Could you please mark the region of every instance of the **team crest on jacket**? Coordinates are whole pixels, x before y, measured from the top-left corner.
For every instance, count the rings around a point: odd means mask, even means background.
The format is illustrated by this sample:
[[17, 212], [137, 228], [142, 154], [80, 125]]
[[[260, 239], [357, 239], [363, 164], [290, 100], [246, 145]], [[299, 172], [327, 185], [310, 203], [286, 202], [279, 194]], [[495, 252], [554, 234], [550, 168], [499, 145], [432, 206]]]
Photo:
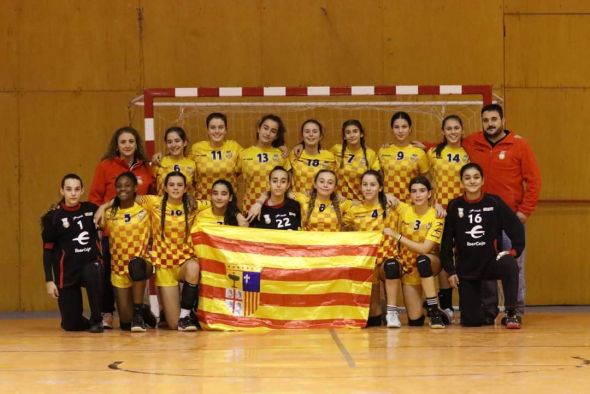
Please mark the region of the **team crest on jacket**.
[[506, 156], [506, 151], [502, 151], [498, 154], [500, 155], [498, 156], [500, 160], [504, 160]]
[[233, 151], [230, 150], [226, 151], [226, 157], [229, 159], [233, 158], [232, 157], [232, 152]]
[[463, 208], [459, 207], [458, 210], [458, 216], [459, 218], [463, 218], [464, 216], [464, 212]]
[[419, 158], [417, 154], [412, 154], [410, 158], [410, 159], [412, 162], [416, 162], [420, 159]]
[[66, 227], [66, 229], [70, 227], [70, 226], [69, 222], [67, 218], [62, 218], [61, 221], [62, 219], [62, 224], [65, 229]]

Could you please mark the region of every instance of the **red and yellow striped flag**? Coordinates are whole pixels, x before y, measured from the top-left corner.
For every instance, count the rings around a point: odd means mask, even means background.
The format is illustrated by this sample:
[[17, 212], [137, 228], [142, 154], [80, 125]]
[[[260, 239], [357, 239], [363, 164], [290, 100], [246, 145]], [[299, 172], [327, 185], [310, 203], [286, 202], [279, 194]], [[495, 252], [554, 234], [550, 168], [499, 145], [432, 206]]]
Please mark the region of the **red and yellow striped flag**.
[[197, 229], [192, 235], [196, 253], [201, 267], [201, 279], [198, 316], [203, 328], [219, 330], [232, 330], [290, 328], [364, 327], [368, 316], [373, 273], [378, 246], [381, 240], [381, 234], [377, 232], [314, 232], [253, 229], [230, 226], [208, 226]]

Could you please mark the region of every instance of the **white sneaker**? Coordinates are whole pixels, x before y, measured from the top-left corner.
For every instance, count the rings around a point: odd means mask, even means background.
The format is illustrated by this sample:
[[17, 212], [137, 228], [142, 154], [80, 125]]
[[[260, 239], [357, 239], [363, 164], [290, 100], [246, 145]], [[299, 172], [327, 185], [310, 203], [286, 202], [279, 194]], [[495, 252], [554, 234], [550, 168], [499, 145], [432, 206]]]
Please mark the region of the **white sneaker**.
[[103, 325], [104, 329], [112, 329], [113, 327], [113, 315], [110, 313], [103, 313], [102, 316], [103, 321]]
[[454, 311], [452, 309], [448, 308], [447, 308], [443, 310], [448, 319], [448, 322], [445, 321], [445, 324], [449, 324], [447, 325], [453, 324], [454, 315]]
[[386, 324], [388, 328], [399, 328], [401, 327], [401, 323], [399, 319], [398, 312], [394, 311], [388, 311], [386, 315]]

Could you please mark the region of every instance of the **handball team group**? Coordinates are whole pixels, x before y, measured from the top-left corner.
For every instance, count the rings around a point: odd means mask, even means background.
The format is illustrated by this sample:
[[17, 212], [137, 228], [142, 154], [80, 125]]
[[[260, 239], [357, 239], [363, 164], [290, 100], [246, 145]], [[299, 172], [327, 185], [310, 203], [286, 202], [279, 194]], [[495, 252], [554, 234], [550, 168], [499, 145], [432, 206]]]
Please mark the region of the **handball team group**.
[[[196, 331], [200, 269], [190, 235], [203, 225], [220, 225], [327, 232], [348, 231], [378, 231], [384, 234], [376, 260], [367, 326], [401, 327], [399, 306], [405, 306], [408, 326], [423, 326], [426, 319], [433, 330], [456, 322], [464, 326], [495, 325], [499, 313], [497, 279], [502, 282], [505, 313], [498, 322], [511, 330], [521, 328], [525, 303], [525, 223], [536, 207], [541, 185], [541, 174], [530, 146], [522, 137], [506, 129], [502, 106], [492, 103], [481, 108], [481, 131], [466, 135], [460, 116], [448, 115], [442, 122], [442, 142], [435, 144], [413, 141], [411, 116], [404, 111], [392, 114], [390, 142], [375, 152], [364, 141], [369, 135], [357, 119], [346, 120], [342, 125], [342, 142], [328, 149], [321, 144], [325, 132], [320, 121], [308, 118], [300, 127], [300, 143], [289, 151], [285, 146], [285, 127], [279, 115], [265, 115], [256, 126], [256, 144], [245, 149], [228, 137], [228, 121], [223, 113], [212, 113], [205, 119], [208, 139], [189, 146], [186, 131], [174, 125], [164, 132], [166, 152], [146, 158], [138, 131], [128, 126], [115, 131], [90, 186], [88, 201], [83, 200], [84, 184], [77, 174], [66, 174], [60, 183], [61, 202], [42, 217], [43, 260], [47, 294], [58, 301], [62, 330], [99, 332], [112, 327], [116, 304], [120, 329], [142, 333], [159, 323], [144, 300], [147, 280], [154, 276], [162, 309], [159, 326], [182, 331]], [[82, 287], [86, 288], [91, 317], [83, 317]], [[458, 289], [460, 311], [453, 310], [453, 287]], [[236, 190], [238, 176], [245, 187], [239, 202]]]

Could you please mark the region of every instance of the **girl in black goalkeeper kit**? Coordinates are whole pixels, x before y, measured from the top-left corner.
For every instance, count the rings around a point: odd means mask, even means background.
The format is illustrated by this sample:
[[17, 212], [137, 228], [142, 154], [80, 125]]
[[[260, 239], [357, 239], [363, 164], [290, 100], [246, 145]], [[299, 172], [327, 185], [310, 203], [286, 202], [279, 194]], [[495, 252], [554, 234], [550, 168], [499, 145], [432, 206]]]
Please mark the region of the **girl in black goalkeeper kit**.
[[[97, 208], [93, 203], [79, 201], [84, 191], [81, 178], [74, 174], [68, 174], [62, 179], [60, 191], [63, 197], [58, 208], [47, 212], [42, 218], [43, 260], [47, 293], [50, 297], [57, 299], [62, 319], [61, 326], [65, 331], [80, 331], [89, 329], [90, 332], [99, 333], [103, 331], [101, 312], [102, 295], [101, 268], [102, 264], [97, 230], [93, 220]], [[90, 319], [86, 319], [83, 315], [83, 305], [81, 287], [86, 287], [91, 312]]]
[[[501, 279], [505, 298], [506, 317], [503, 321], [508, 329], [519, 329], [522, 325], [515, 312], [518, 287], [518, 268], [516, 260], [524, 248], [525, 241], [523, 225], [514, 213], [499, 196], [483, 193], [484, 175], [480, 166], [474, 163], [468, 163], [460, 169], [461, 182], [465, 191], [464, 195], [449, 202], [442, 240], [440, 256], [444, 270], [449, 274], [449, 283], [459, 289], [461, 320], [462, 326], [481, 326], [485, 320], [481, 297], [481, 280]], [[506, 233], [512, 242], [512, 249], [506, 251], [502, 247], [502, 232]]]

